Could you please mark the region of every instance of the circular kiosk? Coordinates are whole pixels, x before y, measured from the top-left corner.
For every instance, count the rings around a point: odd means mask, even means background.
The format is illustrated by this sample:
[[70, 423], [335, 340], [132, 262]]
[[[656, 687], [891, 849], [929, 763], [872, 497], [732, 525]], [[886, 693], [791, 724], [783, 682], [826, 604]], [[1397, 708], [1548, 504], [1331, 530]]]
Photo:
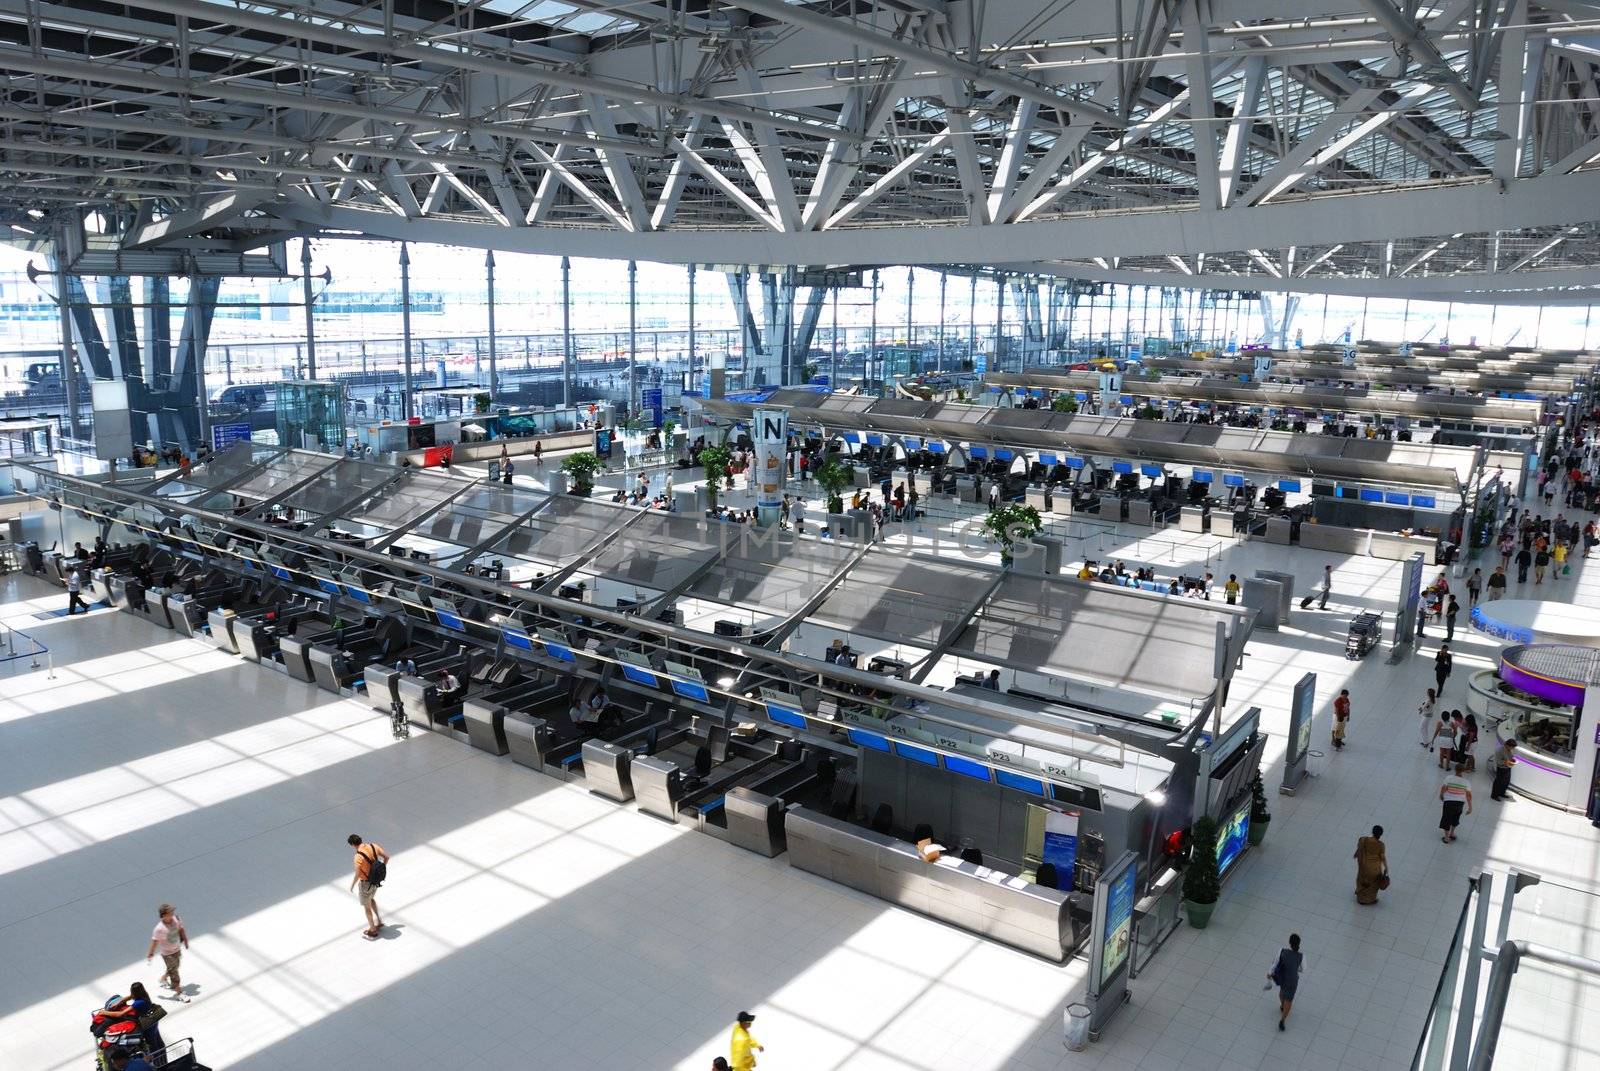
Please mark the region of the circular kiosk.
[[1600, 616], [1591, 609], [1576, 607], [1569, 603], [1537, 600], [1501, 600], [1480, 604], [1472, 609], [1470, 620], [1473, 628], [1487, 635], [1519, 644], [1561, 644], [1600, 648]]
[[1600, 750], [1596, 747], [1600, 713], [1600, 648], [1573, 644], [1539, 643], [1513, 645], [1503, 651], [1495, 674], [1481, 674], [1471, 683], [1483, 702], [1489, 729], [1484, 735], [1495, 744], [1513, 736], [1517, 741], [1517, 760], [1511, 785], [1521, 796], [1600, 820]]

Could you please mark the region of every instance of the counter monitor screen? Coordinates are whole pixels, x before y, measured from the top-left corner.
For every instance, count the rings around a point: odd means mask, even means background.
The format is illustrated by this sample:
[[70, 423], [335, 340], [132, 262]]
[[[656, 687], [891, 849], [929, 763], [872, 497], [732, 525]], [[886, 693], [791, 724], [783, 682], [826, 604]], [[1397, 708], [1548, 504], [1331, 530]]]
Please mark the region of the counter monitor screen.
[[563, 662], [572, 663], [576, 662], [575, 654], [564, 638], [558, 635], [551, 633], [540, 632], [538, 637], [544, 648], [545, 652], [548, 656]]
[[517, 629], [507, 628], [502, 628], [502, 636], [507, 647], [532, 652], [533, 644], [531, 637], [525, 632]]
[[962, 757], [951, 755], [944, 755], [944, 765], [947, 771], [989, 783], [991, 771], [989, 767], [979, 762]]
[[881, 735], [863, 730], [853, 728], [848, 730], [848, 736], [852, 743], [862, 747], [881, 752], [890, 752], [890, 746], [888, 740]]
[[1039, 796], [1045, 795], [1045, 784], [1043, 780], [1015, 773], [1004, 769], [996, 768], [994, 772], [996, 782], [1003, 787]]
[[690, 667], [672, 662], [666, 662], [665, 667], [669, 673], [669, 683], [674, 693], [684, 698], [703, 703], [710, 703], [710, 697], [699, 672]]
[[434, 608], [438, 622], [441, 626], [456, 631], [463, 632], [467, 631], [465, 621], [453, 603], [443, 600], [434, 600]]
[[659, 680], [645, 656], [636, 652], [619, 650], [617, 654], [624, 678], [633, 683], [652, 688], [659, 687]]
[[906, 744], [902, 742], [895, 742], [894, 747], [895, 753], [901, 757], [924, 765], [936, 767], [939, 765], [939, 753], [927, 749]]

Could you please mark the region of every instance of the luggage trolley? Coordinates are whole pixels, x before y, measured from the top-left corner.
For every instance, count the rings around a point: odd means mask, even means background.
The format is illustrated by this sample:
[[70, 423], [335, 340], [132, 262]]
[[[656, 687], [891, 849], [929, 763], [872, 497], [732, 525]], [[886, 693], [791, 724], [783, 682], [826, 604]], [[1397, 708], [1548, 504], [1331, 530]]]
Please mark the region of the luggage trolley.
[[1383, 629], [1381, 613], [1363, 612], [1352, 618], [1348, 628], [1345, 651], [1347, 659], [1356, 660], [1362, 659], [1381, 642]]

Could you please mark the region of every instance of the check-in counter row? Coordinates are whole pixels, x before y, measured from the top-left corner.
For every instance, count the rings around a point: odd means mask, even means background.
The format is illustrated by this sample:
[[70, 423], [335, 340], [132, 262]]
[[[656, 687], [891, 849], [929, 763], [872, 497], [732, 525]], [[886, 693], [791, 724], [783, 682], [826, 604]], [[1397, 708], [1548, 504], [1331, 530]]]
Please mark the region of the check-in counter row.
[[1419, 552], [1423, 554], [1428, 565], [1437, 564], [1438, 540], [1431, 536], [1413, 535], [1326, 524], [1301, 523], [1298, 527], [1298, 542], [1301, 547], [1354, 556], [1369, 556], [1387, 560], [1404, 560]]
[[1084, 895], [1036, 885], [1021, 878], [945, 856], [932, 864], [924, 861], [913, 844], [797, 807], [788, 809], [784, 822], [790, 865], [1057, 962], [1068, 960], [1086, 935], [1093, 907]]

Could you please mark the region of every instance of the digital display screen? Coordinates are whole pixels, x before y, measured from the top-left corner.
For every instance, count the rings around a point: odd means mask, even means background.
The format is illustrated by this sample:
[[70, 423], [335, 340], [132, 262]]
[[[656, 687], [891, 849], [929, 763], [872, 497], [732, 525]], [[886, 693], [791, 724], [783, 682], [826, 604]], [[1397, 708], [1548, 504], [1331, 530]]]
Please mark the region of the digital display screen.
[[974, 458], [988, 458], [988, 453], [987, 448], [975, 445], [970, 447], [970, 456]]
[[1234, 487], [1243, 487], [1245, 483], [1245, 479], [1242, 475], [1230, 474], [1223, 475], [1223, 482], [1225, 486]]
[[436, 616], [439, 624], [443, 627], [457, 631], [466, 632], [466, 625], [464, 619], [450, 611], [436, 608]]
[[1058, 463], [1058, 456], [1053, 453], [1039, 453], [1039, 458], [1040, 462], [1047, 464], [1053, 465]]
[[1126, 961], [1130, 952], [1132, 915], [1135, 897], [1136, 868], [1128, 865], [1119, 875], [1115, 876], [1107, 889], [1106, 913], [1102, 941], [1100, 975], [1101, 982], [1113, 977]]
[[944, 766], [947, 771], [989, 783], [991, 771], [989, 767], [979, 762], [965, 758], [946, 754], [944, 758]]
[[1436, 499], [1432, 496], [1412, 495], [1410, 505], [1420, 508], [1436, 508]]
[[852, 743], [862, 747], [881, 752], [890, 752], [889, 742], [881, 735], [857, 729], [848, 729], [848, 736]]
[[1160, 466], [1156, 465], [1141, 465], [1140, 471], [1145, 477], [1156, 478], [1162, 476], [1162, 470]]
[[997, 448], [994, 453], [996, 458], [1003, 461], [1009, 461], [1013, 459], [1014, 455], [1012, 451], [1005, 449], [1001, 449]]
[[798, 729], [805, 729], [807, 724], [806, 719], [797, 711], [770, 702], [766, 704], [767, 717], [775, 723]]
[[509, 647], [531, 652], [533, 651], [533, 643], [531, 637], [526, 633], [518, 630], [508, 629], [502, 629], [502, 634], [505, 644]]
[[358, 602], [371, 605], [371, 600], [367, 592], [359, 588], [347, 585], [344, 585], [344, 593], [350, 598]]
[[1248, 803], [1231, 816], [1219, 832], [1217, 855], [1218, 874], [1225, 874], [1230, 866], [1236, 861], [1246, 845], [1249, 827], [1250, 806]]
[[1112, 465], [1113, 471], [1119, 474], [1130, 474], [1134, 471], [1132, 463], [1123, 461], [1114, 461]]
[[1191, 481], [1197, 483], [1208, 484], [1213, 482], [1213, 472], [1202, 470], [1193, 470], [1191, 476]]
[[709, 703], [709, 695], [706, 688], [702, 683], [691, 681], [684, 681], [673, 678], [669, 678], [672, 690], [681, 697], [703, 703]]
[[1277, 482], [1277, 486], [1280, 491], [1297, 493], [1301, 491], [1301, 484], [1300, 480], [1281, 479]]
[[1411, 497], [1408, 493], [1389, 491], [1385, 493], [1384, 499], [1387, 504], [1404, 505], [1409, 505], [1411, 502]]
[[276, 578], [284, 581], [288, 581], [292, 580], [292, 574], [288, 569], [277, 565], [271, 565], [269, 569], [272, 575]]
[[547, 655], [560, 661], [571, 663], [576, 663], [575, 655], [570, 648], [562, 644], [549, 641], [543, 641], [544, 650]]
[[648, 687], [659, 687], [659, 681], [655, 674], [624, 662], [621, 667], [624, 678], [633, 683]]
[[996, 782], [1003, 787], [1040, 796], [1045, 795], [1045, 784], [1041, 779], [1029, 777], [1006, 770], [997, 768], [994, 772]]
[[1384, 497], [1382, 491], [1374, 489], [1368, 489], [1362, 488], [1359, 494], [1359, 500], [1365, 502], [1382, 502]]
[[897, 741], [894, 745], [895, 753], [903, 758], [929, 766], [935, 767], [939, 766], [939, 757], [938, 753], [927, 749], [913, 746]]
[[343, 594], [343, 589], [339, 584], [331, 580], [318, 577], [317, 583], [320, 589], [326, 593], [337, 595]]
[[1075, 457], [1068, 457], [1065, 462], [1070, 469], [1082, 469], [1085, 464], [1084, 459]]

